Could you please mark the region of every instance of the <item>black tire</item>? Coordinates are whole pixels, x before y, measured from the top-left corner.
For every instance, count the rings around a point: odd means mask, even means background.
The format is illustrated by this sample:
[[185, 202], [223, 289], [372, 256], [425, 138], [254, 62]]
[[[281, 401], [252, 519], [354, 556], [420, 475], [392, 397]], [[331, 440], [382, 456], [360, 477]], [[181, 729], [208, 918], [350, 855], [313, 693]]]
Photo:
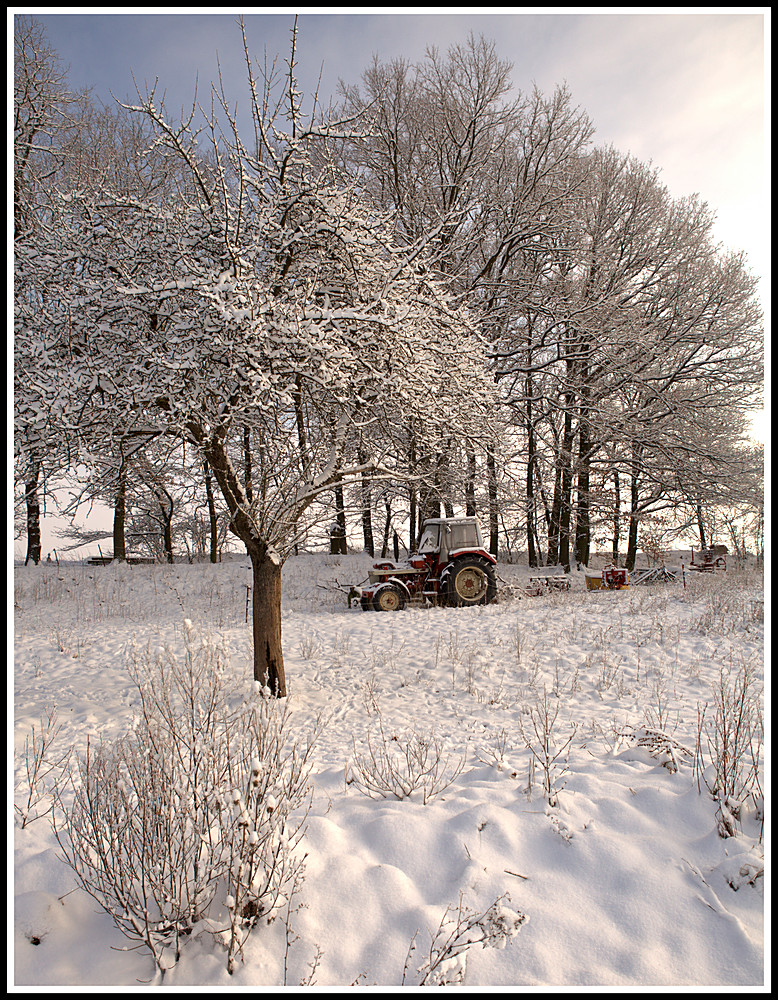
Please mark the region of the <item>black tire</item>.
[[373, 597], [373, 606], [376, 611], [382, 611], [389, 612], [402, 610], [405, 605], [405, 596], [400, 588], [397, 585], [383, 586]]
[[447, 570], [446, 603], [456, 607], [470, 606], [490, 603], [495, 600], [497, 592], [496, 576], [494, 566], [487, 560], [476, 556], [457, 558]]

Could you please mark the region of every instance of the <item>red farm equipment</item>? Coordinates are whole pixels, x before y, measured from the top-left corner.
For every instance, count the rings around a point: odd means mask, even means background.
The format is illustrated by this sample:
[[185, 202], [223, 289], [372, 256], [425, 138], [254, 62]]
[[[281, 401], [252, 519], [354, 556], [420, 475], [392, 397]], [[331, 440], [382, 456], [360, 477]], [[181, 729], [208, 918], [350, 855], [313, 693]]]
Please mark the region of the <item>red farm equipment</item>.
[[629, 573], [627, 569], [617, 567], [611, 564], [605, 566], [600, 575], [585, 574], [586, 590], [621, 590], [629, 588]]
[[406, 562], [378, 562], [369, 571], [368, 584], [361, 588], [360, 602], [363, 610], [397, 611], [408, 605], [430, 604], [457, 607], [491, 603], [497, 596], [496, 560], [484, 547], [480, 527], [475, 517], [433, 519], [425, 521], [417, 552], [410, 555]]
[[726, 570], [726, 556], [728, 549], [726, 545], [713, 545], [708, 548], [703, 549], [698, 552], [698, 561], [695, 563], [695, 553], [693, 548], [691, 554], [691, 561], [686, 568], [699, 572], [713, 572], [716, 570]]

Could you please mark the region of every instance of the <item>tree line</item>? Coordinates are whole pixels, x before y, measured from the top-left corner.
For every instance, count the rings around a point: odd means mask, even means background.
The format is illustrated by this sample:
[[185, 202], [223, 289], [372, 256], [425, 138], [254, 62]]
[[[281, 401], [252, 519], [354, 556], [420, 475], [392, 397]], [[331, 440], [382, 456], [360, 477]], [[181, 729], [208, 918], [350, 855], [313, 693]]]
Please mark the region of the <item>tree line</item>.
[[81, 469], [85, 501], [104, 499], [115, 509], [113, 556], [126, 556], [126, 526], [172, 561], [176, 536], [190, 555], [216, 555], [226, 527], [245, 547], [252, 561], [255, 676], [281, 695], [286, 692], [280, 634], [280, 574], [283, 561], [325, 526], [336, 546], [356, 527], [368, 552], [413, 544], [424, 517], [457, 510], [483, 517], [493, 551], [525, 552], [530, 565], [586, 563], [605, 538], [614, 558], [633, 567], [639, 546], [693, 528], [704, 546], [716, 530], [762, 537], [762, 456], [747, 440], [748, 414], [761, 403], [764, 333], [756, 283], [743, 256], [715, 245], [713, 211], [697, 197], [672, 198], [653, 167], [594, 141], [594, 126], [567, 90], [519, 92], [492, 42], [472, 36], [443, 55], [433, 48], [420, 63], [375, 60], [326, 115], [303, 107], [297, 84], [297, 29], [283, 71], [258, 70], [242, 31], [250, 118], [239, 123], [220, 85], [187, 116], [171, 117], [153, 90], [111, 107], [98, 106], [87, 93], [73, 94], [38, 21], [15, 18], [14, 137], [15, 479], [30, 561], [40, 560], [40, 509], [49, 485], [65, 470]]

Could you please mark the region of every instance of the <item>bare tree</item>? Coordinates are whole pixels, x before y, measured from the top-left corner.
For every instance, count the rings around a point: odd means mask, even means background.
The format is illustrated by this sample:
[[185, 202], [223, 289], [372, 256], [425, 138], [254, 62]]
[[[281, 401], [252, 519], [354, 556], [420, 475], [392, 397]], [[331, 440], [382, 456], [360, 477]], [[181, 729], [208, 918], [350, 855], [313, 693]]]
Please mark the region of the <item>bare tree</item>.
[[[14, 165], [13, 188], [15, 242], [33, 239], [38, 220], [45, 211], [48, 185], [61, 167], [61, 149], [72, 126], [72, 113], [76, 98], [67, 90], [66, 75], [39, 22], [28, 16], [15, 16], [14, 21]], [[15, 456], [18, 479], [24, 484], [23, 497], [26, 514], [27, 548], [26, 562], [39, 563], [41, 555], [41, 490], [47, 470], [52, 464], [51, 447], [44, 414], [30, 406], [18, 415], [15, 437]], [[16, 293], [29, 296], [35, 293], [23, 282], [20, 288], [17, 280]], [[14, 374], [24, 377], [24, 364]]]
[[[512, 92], [511, 65], [497, 56], [495, 43], [472, 35], [462, 44], [452, 46], [444, 55], [432, 47], [416, 66], [402, 60], [375, 62], [364, 73], [361, 86], [342, 87], [344, 109], [367, 116], [372, 128], [368, 141], [345, 146], [343, 157], [359, 171], [360, 180], [376, 199], [394, 213], [401, 232], [411, 241], [423, 233], [433, 234], [433, 244], [450, 288], [464, 297], [476, 315], [482, 334], [492, 342], [514, 327], [527, 303], [535, 299], [527, 274], [553, 242], [560, 251], [561, 218], [569, 209], [578, 176], [571, 166], [590, 140], [591, 127], [586, 116], [572, 105], [569, 93], [561, 87], [549, 98], [536, 89], [528, 94]], [[471, 513], [477, 509], [475, 480], [480, 472], [488, 484], [478, 497], [488, 512], [494, 548], [497, 544], [498, 500], [495, 440], [502, 435], [503, 417], [499, 412], [499, 395], [493, 387], [488, 419], [471, 421], [459, 452], [451, 435], [424, 443], [417, 428], [408, 428], [407, 465], [423, 475], [422, 483], [434, 504], [461, 501]], [[541, 286], [541, 269], [536, 267], [535, 292]], [[412, 499], [412, 522], [416, 524], [415, 494]]]
[[[425, 413], [422, 389], [439, 399], [438, 422], [456, 423], [454, 382], [477, 370], [480, 345], [461, 312], [452, 308], [419, 246], [396, 246], [390, 225], [340, 178], [324, 156], [335, 127], [304, 118], [296, 100], [294, 45], [279, 107], [272, 103], [272, 76], [259, 88], [244, 36], [254, 129], [249, 145], [243, 142], [225, 95], [213, 94], [225, 127], [212, 112], [199, 132], [190, 120], [171, 125], [152, 93], [133, 108], [153, 129], [156, 154], [170, 160], [179, 188], [176, 199], [137, 198], [110, 189], [69, 193], [60, 203], [60, 218], [45, 234], [44, 250], [21, 261], [28, 270], [44, 269], [59, 291], [44, 315], [31, 311], [19, 315], [18, 330], [28, 342], [49, 338], [48, 362], [40, 371], [53, 408], [62, 412], [74, 446], [86, 450], [113, 428], [136, 439], [172, 433], [195, 445], [214, 477], [229, 514], [231, 529], [245, 545], [253, 566], [254, 677], [279, 697], [287, 693], [281, 639], [280, 570], [316, 500], [339, 484], [360, 478], [369, 468], [348, 462], [356, 422], [365, 427], [395, 412]], [[251, 499], [231, 455], [249, 425], [259, 445], [252, 459]], [[297, 389], [309, 405], [309, 419], [298, 423], [295, 405]], [[52, 371], [52, 359], [69, 361]]]

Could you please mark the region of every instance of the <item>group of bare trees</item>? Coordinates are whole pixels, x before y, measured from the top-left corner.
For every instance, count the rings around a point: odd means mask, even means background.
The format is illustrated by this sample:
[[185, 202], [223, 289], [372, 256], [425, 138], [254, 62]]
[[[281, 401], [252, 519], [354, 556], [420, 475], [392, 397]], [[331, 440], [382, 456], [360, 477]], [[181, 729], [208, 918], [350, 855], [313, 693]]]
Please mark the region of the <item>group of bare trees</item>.
[[758, 403], [762, 380], [762, 330], [755, 285], [741, 257], [723, 253], [712, 241], [713, 214], [697, 199], [673, 200], [651, 167], [593, 143], [593, 126], [565, 89], [514, 95], [509, 68], [484, 38], [429, 55], [418, 65], [373, 62], [359, 86], [343, 88], [337, 112], [328, 120], [302, 109], [296, 84], [296, 27], [285, 73], [258, 74], [243, 36], [251, 120], [248, 130], [233, 118], [231, 96], [214, 87], [206, 111], [195, 105], [188, 120], [171, 119], [153, 92], [107, 110], [72, 94], [37, 21], [18, 17], [15, 27], [15, 454], [31, 560], [40, 559], [40, 485], [66, 468], [87, 469], [90, 495], [109, 499], [117, 514], [113, 554], [122, 557], [127, 506], [171, 560], [174, 526], [200, 496], [215, 554], [219, 515], [246, 548], [253, 564], [255, 675], [280, 695], [285, 691], [280, 635], [280, 566], [323, 513], [345, 535], [347, 499], [357, 502], [365, 548], [386, 550], [398, 528], [411, 545], [423, 518], [441, 509], [483, 514], [492, 542], [527, 550], [530, 564], [587, 562], [594, 541], [607, 525], [616, 555], [625, 536], [631, 565], [646, 516], [672, 511], [674, 529], [693, 523], [708, 531], [711, 510], [759, 507], [759, 458], [743, 449], [744, 415]]
[[614, 149], [594, 146], [592, 124], [563, 87], [549, 97], [538, 92], [512, 97], [510, 67], [497, 58], [493, 44], [472, 38], [442, 56], [432, 49], [420, 65], [375, 62], [364, 74], [362, 86], [343, 89], [345, 108], [372, 116], [372, 135], [344, 150], [372, 197], [392, 209], [406, 238], [433, 231], [439, 266], [457, 295], [468, 303], [489, 346], [490, 368], [498, 384], [485, 422], [463, 442], [439, 442], [436, 454], [455, 445], [465, 453], [458, 491], [460, 498], [475, 479], [487, 485], [480, 503], [496, 529], [499, 518], [512, 527], [531, 564], [589, 562], [594, 537], [607, 531], [615, 556], [634, 566], [641, 524], [668, 516], [677, 531], [694, 525], [703, 545], [719, 510], [736, 507], [761, 479], [759, 452], [744, 445], [749, 411], [759, 406], [763, 375], [763, 331], [756, 284], [742, 256], [722, 251], [713, 241], [714, 212], [697, 197], [674, 199], [660, 181], [658, 170]]

